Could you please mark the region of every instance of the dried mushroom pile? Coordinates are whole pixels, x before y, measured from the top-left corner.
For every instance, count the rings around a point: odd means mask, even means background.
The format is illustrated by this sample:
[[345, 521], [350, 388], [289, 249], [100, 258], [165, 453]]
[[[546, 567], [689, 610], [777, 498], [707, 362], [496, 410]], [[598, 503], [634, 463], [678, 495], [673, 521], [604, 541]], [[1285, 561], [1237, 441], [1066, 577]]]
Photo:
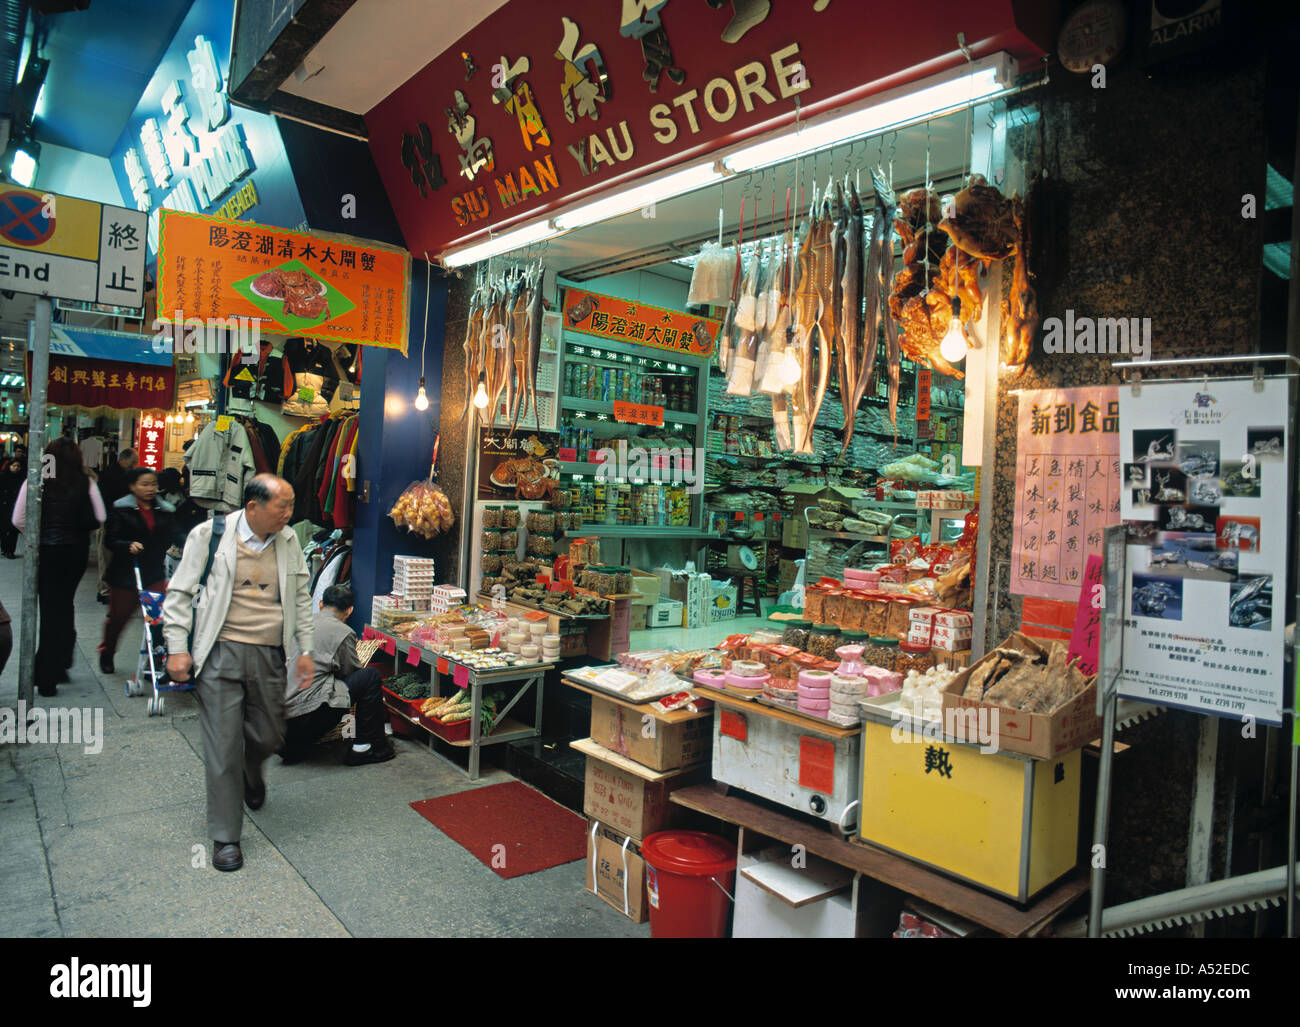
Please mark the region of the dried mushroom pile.
[[1059, 641], [1052, 641], [1050, 650], [1018, 632], [971, 670], [962, 696], [967, 699], [1031, 713], [1050, 714], [1086, 689], [1092, 679], [1080, 672], [1073, 657], [1067, 660], [1067, 646]]

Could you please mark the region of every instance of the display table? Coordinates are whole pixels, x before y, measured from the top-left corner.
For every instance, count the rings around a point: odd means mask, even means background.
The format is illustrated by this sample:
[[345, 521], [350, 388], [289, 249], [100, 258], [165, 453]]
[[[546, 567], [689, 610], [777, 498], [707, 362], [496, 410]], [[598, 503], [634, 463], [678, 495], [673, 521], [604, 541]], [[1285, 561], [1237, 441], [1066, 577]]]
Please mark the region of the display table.
[[[450, 677], [453, 687], [471, 689], [470, 737], [462, 741], [446, 741], [450, 745], [469, 749], [468, 777], [472, 782], [479, 779], [481, 749], [485, 745], [493, 745], [521, 739], [540, 737], [545, 675], [557, 665], [553, 663], [532, 663], [491, 670], [478, 670], [447, 656], [419, 648], [419, 664], [432, 667], [431, 697], [450, 695], [451, 691], [443, 692], [439, 685], [444, 676]], [[481, 720], [483, 687], [518, 685], [509, 700], [499, 712], [488, 734], [483, 735]], [[506, 716], [534, 685], [536, 689], [534, 726], [529, 726]], [[384, 701], [389, 712], [418, 727], [431, 737], [436, 737], [422, 721], [412, 717], [385, 694]], [[397, 653], [407, 656], [413, 646], [399, 639], [392, 639]], [[381, 638], [392, 638], [377, 629], [373, 629]]]
[[1089, 889], [1087, 873], [1081, 867], [1041, 894], [1033, 904], [1023, 907], [1001, 899], [934, 872], [907, 859], [861, 842], [848, 842], [823, 829], [740, 796], [719, 794], [712, 786], [696, 785], [673, 791], [669, 801], [741, 828], [738, 847], [744, 847], [744, 829], [792, 845], [804, 845], [807, 852], [882, 882], [1007, 937], [1037, 936]]

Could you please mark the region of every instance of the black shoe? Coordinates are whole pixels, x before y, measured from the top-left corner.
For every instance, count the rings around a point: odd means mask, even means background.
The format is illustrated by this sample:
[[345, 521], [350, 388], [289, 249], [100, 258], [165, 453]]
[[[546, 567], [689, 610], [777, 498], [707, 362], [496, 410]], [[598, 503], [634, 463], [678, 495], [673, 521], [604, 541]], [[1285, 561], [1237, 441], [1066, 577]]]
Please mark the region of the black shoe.
[[101, 672], [110, 675], [115, 673], [113, 658], [113, 653], [106, 649], [100, 651], [99, 656], [99, 665]]
[[37, 689], [38, 694], [45, 697], [52, 697], [57, 695], [57, 685], [52, 683], [44, 685], [38, 684]]
[[264, 783], [256, 790], [252, 788], [245, 779], [244, 794], [244, 799], [245, 803], [250, 810], [256, 811], [261, 809], [265, 803], [266, 795], [266, 788]]
[[56, 683], [69, 683], [70, 680], [67, 668], [59, 671], [56, 677]]
[[237, 871], [243, 866], [242, 853], [238, 843], [226, 843], [214, 841], [213, 865], [216, 870], [226, 872]]
[[394, 758], [397, 754], [391, 744], [386, 742], [382, 745], [373, 742], [369, 748], [363, 752], [357, 752], [354, 748], [349, 748], [344, 757], [344, 764], [348, 766], [358, 766], [368, 764], [385, 762]]
[[307, 753], [305, 750], [297, 748], [285, 748], [280, 751], [278, 755], [280, 756], [283, 764], [290, 765], [298, 763], [305, 759]]

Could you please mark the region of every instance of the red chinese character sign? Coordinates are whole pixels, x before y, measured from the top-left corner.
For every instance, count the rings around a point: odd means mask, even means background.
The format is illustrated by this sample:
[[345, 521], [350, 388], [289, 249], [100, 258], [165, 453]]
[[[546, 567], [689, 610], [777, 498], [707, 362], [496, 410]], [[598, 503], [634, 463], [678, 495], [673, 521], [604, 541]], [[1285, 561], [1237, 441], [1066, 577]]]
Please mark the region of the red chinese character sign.
[[563, 307], [564, 326], [568, 329], [602, 338], [691, 356], [706, 357], [712, 356], [721, 325], [718, 321], [575, 288], [566, 289]]
[[1027, 391], [1020, 393], [1011, 586], [1012, 593], [1073, 602], [1078, 600], [1088, 557], [1101, 553], [1103, 528], [1120, 521], [1119, 407], [1117, 386]]
[[402, 250], [339, 236], [312, 235], [254, 224], [166, 209], [161, 212], [158, 258], [158, 320], [177, 325], [190, 318], [213, 319], [244, 317], [260, 320], [266, 332], [378, 346], [407, 352], [409, 256]]
[[142, 414], [139, 418], [136, 439], [136, 447], [140, 464], [158, 471], [163, 470], [165, 458], [166, 425], [165, 414], [156, 411]]
[[624, 423], [631, 423], [652, 426], [662, 426], [664, 422], [664, 408], [661, 406], [633, 403], [625, 401], [615, 401], [613, 405], [613, 414], [616, 421]]
[[[91, 416], [112, 411], [170, 408], [175, 400], [175, 369], [170, 367], [56, 356], [51, 353], [47, 401], [50, 406], [73, 408]], [[28, 354], [28, 381], [31, 373], [31, 358]]]

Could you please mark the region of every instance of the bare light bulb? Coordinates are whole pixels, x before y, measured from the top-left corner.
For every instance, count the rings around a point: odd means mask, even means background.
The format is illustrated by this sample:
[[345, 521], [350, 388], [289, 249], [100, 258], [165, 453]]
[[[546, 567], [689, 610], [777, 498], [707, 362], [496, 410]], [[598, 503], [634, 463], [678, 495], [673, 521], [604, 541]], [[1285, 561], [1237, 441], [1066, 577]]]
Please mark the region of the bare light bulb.
[[960, 309], [960, 299], [954, 297], [952, 308], [952, 315], [948, 329], [940, 344], [939, 351], [941, 357], [949, 363], [955, 363], [964, 359], [967, 354], [967, 346], [961, 326]]
[[799, 362], [793, 352], [787, 349], [782, 358], [779, 369], [779, 375], [783, 384], [792, 385], [800, 380], [802, 372]]
[[191, 424], [195, 423], [195, 419], [194, 415], [192, 411], [187, 411], [185, 421], [187, 424]]
[[165, 418], [165, 423], [170, 424], [174, 423], [174, 419], [171, 413], [168, 413]]
[[481, 379], [478, 383], [473, 399], [474, 406], [480, 410], [485, 409], [488, 404], [488, 395], [484, 383]]
[[429, 405], [423, 378], [421, 378], [417, 394], [414, 403], [416, 409], [422, 411], [426, 410]]

